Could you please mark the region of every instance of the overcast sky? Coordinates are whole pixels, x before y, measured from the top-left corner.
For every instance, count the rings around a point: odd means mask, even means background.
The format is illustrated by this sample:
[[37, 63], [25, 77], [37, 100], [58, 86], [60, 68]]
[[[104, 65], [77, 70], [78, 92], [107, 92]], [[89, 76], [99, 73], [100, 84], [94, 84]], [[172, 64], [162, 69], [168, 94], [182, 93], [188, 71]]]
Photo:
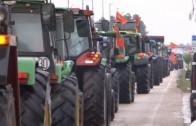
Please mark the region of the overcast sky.
[[[84, 9], [86, 5], [89, 5], [90, 9], [92, 9], [92, 1], [93, 1], [94, 19], [97, 20], [101, 17], [103, 16], [107, 19], [109, 19], [109, 4], [111, 8], [111, 15], [115, 15], [117, 9], [118, 9], [120, 13], [125, 14], [130, 13], [131, 15], [138, 14], [139, 14], [141, 18], [144, 22], [147, 28], [147, 31], [149, 31], [149, 35], [164, 35], [165, 37], [165, 43], [168, 44], [171, 42], [173, 42], [177, 44], [184, 43], [182, 44], [191, 43], [192, 41], [192, 35], [196, 35], [196, 22], [193, 20], [189, 21], [189, 13], [191, 12], [192, 4], [192, 0], [103, 0], [104, 2], [104, 8], [102, 9], [102, 0], [69, 0], [69, 6], [73, 7], [73, 8], [77, 7], [82, 8], [82, 2], [83, 4]], [[52, 1], [56, 6], [61, 7], [68, 7], [68, 0], [52, 0]], [[101, 11], [104, 10], [104, 13]]]

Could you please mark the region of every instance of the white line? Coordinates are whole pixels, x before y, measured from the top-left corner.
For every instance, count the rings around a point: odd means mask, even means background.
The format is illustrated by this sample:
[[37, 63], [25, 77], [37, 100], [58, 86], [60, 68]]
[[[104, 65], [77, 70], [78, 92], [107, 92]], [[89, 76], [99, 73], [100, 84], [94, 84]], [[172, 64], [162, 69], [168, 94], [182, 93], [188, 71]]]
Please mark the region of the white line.
[[166, 92], [169, 88], [173, 80], [174, 76], [174, 74], [172, 74], [171, 78], [165, 89], [162, 91]]

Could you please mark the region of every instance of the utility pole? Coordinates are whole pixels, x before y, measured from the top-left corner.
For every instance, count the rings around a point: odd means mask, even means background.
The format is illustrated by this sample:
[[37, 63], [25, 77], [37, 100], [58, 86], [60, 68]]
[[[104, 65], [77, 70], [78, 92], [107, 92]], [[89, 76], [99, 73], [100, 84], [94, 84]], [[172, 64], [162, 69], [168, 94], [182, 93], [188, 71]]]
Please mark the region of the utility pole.
[[104, 4], [103, 0], [102, 1], [102, 18], [104, 18]]

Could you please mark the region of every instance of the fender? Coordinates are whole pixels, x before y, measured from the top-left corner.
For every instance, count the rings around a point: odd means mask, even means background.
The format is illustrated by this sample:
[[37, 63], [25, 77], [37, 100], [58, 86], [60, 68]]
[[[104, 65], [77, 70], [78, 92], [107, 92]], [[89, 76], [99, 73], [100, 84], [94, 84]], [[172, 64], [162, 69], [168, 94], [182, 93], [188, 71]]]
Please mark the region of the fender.
[[75, 63], [71, 60], [66, 60], [68, 61], [64, 61], [62, 71], [62, 76], [66, 76], [70, 75], [71, 72], [74, 64]]
[[62, 81], [62, 77], [66, 77], [69, 76], [73, 67], [74, 62], [70, 60], [66, 60], [68, 61], [64, 61], [63, 63], [56, 63], [55, 66], [55, 73], [58, 77], [57, 82], [59, 85]]
[[138, 53], [140, 54], [135, 54], [134, 56], [134, 60], [133, 64], [136, 65], [144, 65], [148, 64], [149, 60], [149, 56], [147, 54], [143, 53]]
[[158, 55], [153, 55], [152, 57], [153, 61], [156, 61], [158, 59]]
[[124, 56], [126, 57], [121, 58], [123, 59], [119, 58], [115, 58], [115, 63], [125, 63], [129, 60], [129, 56]]
[[27, 57], [18, 57], [18, 72], [23, 72], [28, 73], [29, 76], [28, 77], [27, 85], [31, 85], [35, 84], [35, 71], [36, 65], [35, 67], [36, 61], [36, 59], [35, 58]]
[[106, 58], [102, 58], [101, 61], [101, 62], [102, 65], [106, 65], [107, 63], [107, 59]]

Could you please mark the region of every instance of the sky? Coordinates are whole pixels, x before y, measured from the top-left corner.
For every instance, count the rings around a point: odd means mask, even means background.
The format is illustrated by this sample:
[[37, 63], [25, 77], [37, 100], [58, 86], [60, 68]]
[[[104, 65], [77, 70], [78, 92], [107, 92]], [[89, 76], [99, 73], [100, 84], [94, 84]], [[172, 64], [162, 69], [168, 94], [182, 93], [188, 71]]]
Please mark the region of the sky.
[[50, 0], [58, 7], [68, 7], [69, 3], [69, 7], [76, 8], [85, 8], [86, 5], [89, 5], [90, 9], [93, 9], [94, 13], [94, 20], [98, 20], [102, 17], [109, 19], [109, 13], [111, 10], [111, 15], [115, 16], [117, 9], [122, 15], [125, 14], [130, 13], [131, 15], [138, 14], [141, 18], [141, 19], [145, 24], [147, 28], [146, 30], [149, 32], [148, 35], [161, 35], [165, 36], [165, 44], [169, 44], [171, 42], [175, 42], [173, 43], [179, 44], [183, 43], [184, 44], [191, 43], [192, 41], [192, 35], [196, 35], [196, 23], [195, 18], [191, 20], [189, 20], [189, 15], [192, 9], [192, 0]]

